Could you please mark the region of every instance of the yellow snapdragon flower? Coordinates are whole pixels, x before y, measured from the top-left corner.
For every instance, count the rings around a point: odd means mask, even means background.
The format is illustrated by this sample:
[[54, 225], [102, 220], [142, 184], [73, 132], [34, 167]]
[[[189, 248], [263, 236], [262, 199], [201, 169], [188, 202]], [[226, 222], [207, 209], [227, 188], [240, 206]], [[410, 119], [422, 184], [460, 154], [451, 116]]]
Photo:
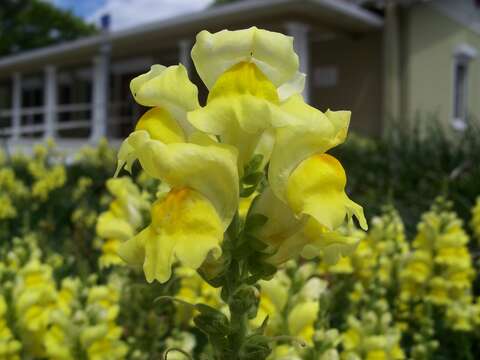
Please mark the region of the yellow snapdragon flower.
[[114, 284], [105, 285], [95, 286], [89, 289], [87, 299], [86, 312], [93, 317], [92, 323], [82, 329], [80, 335], [80, 342], [83, 348], [86, 352], [90, 360], [115, 360], [124, 359], [128, 351], [127, 345], [121, 340], [122, 332], [122, 328], [115, 323], [119, 312], [119, 292]]
[[50, 324], [44, 336], [44, 344], [48, 358], [62, 360], [71, 360], [75, 359], [72, 349], [75, 347], [76, 334], [77, 335], [75, 326], [72, 322], [71, 318], [73, 314], [73, 310], [78, 304], [77, 298], [79, 293], [80, 283], [79, 279], [69, 278], [63, 278], [61, 286], [57, 294], [57, 303], [55, 309], [53, 309], [50, 315]]
[[34, 157], [28, 163], [28, 170], [35, 180], [32, 186], [32, 195], [42, 201], [46, 201], [50, 193], [50, 192], [63, 186], [67, 180], [67, 176], [65, 166], [61, 164], [53, 165], [51, 166], [47, 164], [47, 160], [46, 158], [53, 145], [47, 147], [39, 145], [34, 148]]
[[151, 139], [167, 144], [182, 143], [193, 133], [193, 127], [187, 122], [187, 112], [199, 108], [198, 97], [198, 91], [195, 85], [189, 80], [187, 72], [183, 65], [179, 65], [167, 67], [160, 65], [153, 65], [150, 71], [135, 78], [131, 81], [130, 88], [134, 99], [141, 105], [153, 107], [140, 118], [132, 135], [123, 142], [118, 153], [118, 164], [116, 174], [124, 167], [130, 172], [133, 163], [138, 157], [138, 144], [135, 145], [135, 131], [146, 131]]
[[295, 257], [300, 254], [304, 257], [308, 259], [315, 257], [323, 253], [325, 260], [332, 264], [336, 263], [341, 257], [351, 254], [355, 248], [360, 238], [355, 233], [354, 236], [338, 228], [333, 231], [330, 230], [311, 217], [304, 217], [298, 218], [287, 204], [281, 201], [273, 192], [270, 188], [266, 188], [255, 202], [251, 210], [253, 214], [260, 214], [265, 215], [268, 219], [264, 226], [257, 231], [256, 236], [270, 247], [265, 251], [273, 254], [267, 260], [274, 264], [280, 264]]
[[108, 179], [106, 186], [108, 190], [114, 199], [110, 204], [108, 210], [99, 215], [96, 227], [96, 233], [105, 240], [101, 246], [102, 254], [99, 259], [99, 263], [101, 267], [108, 267], [112, 265], [122, 264], [123, 262], [118, 255], [118, 249], [121, 243], [133, 237], [135, 233], [143, 224], [143, 213], [147, 210], [150, 205], [144, 194], [142, 194], [136, 185], [127, 177]]
[[344, 191], [346, 184], [346, 177], [345, 172], [338, 160], [324, 152], [345, 141], [351, 112], [343, 111], [322, 113], [318, 110], [306, 104], [300, 96], [296, 95], [288, 99], [282, 106], [285, 112], [290, 113], [295, 119], [294, 124], [276, 129], [276, 138], [269, 168], [269, 182], [274, 193], [278, 198], [287, 203], [296, 216], [305, 215], [310, 216], [329, 231], [333, 231], [341, 225], [346, 217], [356, 216], [362, 228], [367, 228], [362, 208], [348, 198]]
[[50, 323], [50, 318], [52, 313], [56, 307], [57, 294], [55, 282], [53, 280], [51, 267], [36, 260], [30, 260], [19, 272], [13, 292], [13, 296], [15, 303], [15, 309], [22, 337], [22, 343], [25, 344], [25, 348], [31, 355], [40, 357], [45, 355], [44, 341], [44, 337]]
[[[163, 283], [170, 278], [172, 262], [177, 258], [183, 264], [195, 269], [199, 268], [210, 252], [217, 259], [221, 253], [220, 245], [223, 239], [223, 234], [233, 217], [238, 205], [238, 174], [236, 168], [236, 154], [230, 149], [214, 143], [203, 145], [193, 143], [173, 144], [167, 145], [155, 140], [147, 140], [138, 154], [145, 171], [154, 177], [159, 178], [171, 187], [170, 191], [154, 203], [151, 210], [152, 224], [135, 237], [122, 244], [119, 249], [120, 256], [129, 263], [143, 265], [147, 281], [151, 282], [155, 279]], [[193, 240], [195, 247], [191, 247]]]
[[27, 196], [28, 192], [27, 188], [21, 180], [17, 178], [13, 169], [6, 166], [2, 166], [0, 170], [0, 220], [5, 219], [11, 219], [17, 217], [17, 210], [15, 206], [15, 200], [24, 198]]
[[343, 335], [343, 351], [340, 357], [345, 360], [353, 359], [386, 360], [400, 360], [405, 359], [405, 355], [400, 346], [400, 331], [391, 325], [391, 315], [387, 312], [378, 314], [374, 312], [370, 311], [362, 314], [360, 319], [352, 315], [347, 318], [348, 328]]
[[[272, 263], [281, 263], [293, 255], [300, 253], [305, 257], [312, 258], [323, 252], [328, 262], [335, 263], [341, 256], [350, 254], [358, 243], [358, 238], [346, 235], [338, 231], [347, 216], [349, 220], [355, 215], [363, 229], [367, 228], [362, 208], [349, 199], [345, 193], [346, 179], [345, 172], [339, 161], [324, 152], [343, 142], [346, 136], [350, 116], [349, 112], [331, 112], [323, 113], [304, 103], [300, 95], [293, 95], [282, 105], [282, 109], [296, 119], [292, 124], [276, 129], [275, 142], [270, 162], [268, 174], [270, 189], [263, 192], [264, 200], [256, 202], [254, 210], [268, 217], [267, 229], [262, 229], [263, 233], [259, 235], [261, 239], [271, 246], [275, 253]], [[268, 233], [268, 228], [277, 230]]]
[[315, 331], [314, 324], [317, 319], [319, 308], [319, 298], [324, 291], [326, 286], [324, 282], [317, 278], [312, 278], [305, 282], [299, 293], [294, 295], [289, 292], [291, 285], [291, 280], [283, 271], [279, 271], [272, 280], [260, 282], [261, 289], [259, 306], [256, 318], [252, 322], [254, 326], [259, 326], [268, 315], [267, 333], [270, 335], [289, 335], [301, 339], [311, 345], [313, 341]]
[[[404, 310], [406, 318], [410, 317], [406, 310], [409, 305], [422, 301], [418, 313], [419, 320], [424, 315], [427, 304], [438, 306], [441, 314], [445, 316], [447, 327], [460, 330], [471, 329], [475, 316], [466, 315], [474, 312], [475, 307], [473, 303], [472, 290], [472, 281], [474, 274], [471, 256], [467, 247], [469, 239], [467, 233], [463, 230], [462, 222], [455, 213], [448, 209], [449, 204], [440, 199], [433, 205], [431, 210], [424, 214], [418, 226], [418, 232], [412, 244], [413, 250], [406, 258], [405, 265], [400, 272], [400, 307]], [[465, 310], [462, 314], [460, 309]]]
[[0, 295], [0, 359], [11, 360], [20, 360], [20, 351], [22, 347], [21, 343], [15, 339], [7, 323], [6, 318], [7, 313], [8, 309], [4, 296]]

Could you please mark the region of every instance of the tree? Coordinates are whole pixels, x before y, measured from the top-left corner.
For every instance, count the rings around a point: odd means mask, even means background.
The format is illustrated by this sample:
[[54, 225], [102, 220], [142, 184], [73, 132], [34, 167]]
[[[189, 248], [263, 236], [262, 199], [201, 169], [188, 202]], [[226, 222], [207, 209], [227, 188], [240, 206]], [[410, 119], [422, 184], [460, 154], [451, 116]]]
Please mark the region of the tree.
[[92, 25], [87, 24], [80, 18], [67, 11], [62, 10], [46, 2], [38, 0], [1, 0], [0, 13], [0, 56], [6, 55], [53, 44], [66, 41], [70, 41], [78, 38], [96, 33], [96, 28]]

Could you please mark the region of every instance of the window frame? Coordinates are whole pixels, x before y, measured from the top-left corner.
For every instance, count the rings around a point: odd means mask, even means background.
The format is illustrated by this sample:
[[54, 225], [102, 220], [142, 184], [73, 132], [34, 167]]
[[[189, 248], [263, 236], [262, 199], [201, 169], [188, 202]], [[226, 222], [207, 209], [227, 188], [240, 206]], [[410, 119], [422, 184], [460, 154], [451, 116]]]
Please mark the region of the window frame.
[[[470, 68], [471, 62], [477, 57], [477, 50], [471, 46], [466, 44], [461, 44], [454, 50], [453, 69], [452, 98], [452, 115], [451, 124], [454, 129], [460, 131], [464, 131], [468, 126], [469, 93], [470, 77]], [[459, 74], [459, 69], [463, 69], [463, 74]], [[459, 82], [459, 76], [463, 76], [460, 84]]]

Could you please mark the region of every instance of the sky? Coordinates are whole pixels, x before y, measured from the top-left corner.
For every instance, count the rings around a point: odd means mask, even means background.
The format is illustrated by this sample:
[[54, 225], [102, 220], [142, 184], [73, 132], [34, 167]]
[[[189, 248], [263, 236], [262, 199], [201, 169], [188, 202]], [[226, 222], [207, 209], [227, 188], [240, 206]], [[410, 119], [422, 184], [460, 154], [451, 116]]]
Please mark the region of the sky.
[[211, 4], [213, 0], [46, 0], [61, 8], [70, 10], [75, 14], [90, 22], [98, 24], [102, 16], [108, 13], [111, 18], [111, 31], [121, 30], [126, 28], [144, 23], [163, 19], [195, 11], [201, 10]]

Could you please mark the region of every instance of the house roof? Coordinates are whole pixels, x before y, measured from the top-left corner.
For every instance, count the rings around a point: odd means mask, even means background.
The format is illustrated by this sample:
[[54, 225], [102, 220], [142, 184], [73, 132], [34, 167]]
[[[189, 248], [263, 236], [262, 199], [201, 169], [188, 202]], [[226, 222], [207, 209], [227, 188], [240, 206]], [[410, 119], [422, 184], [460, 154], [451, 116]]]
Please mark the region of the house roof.
[[300, 18], [307, 23], [318, 24], [353, 33], [363, 32], [378, 28], [383, 25], [383, 18], [347, 1], [341, 0], [247, 0], [226, 5], [210, 7], [206, 10], [151, 23], [112, 33], [104, 33], [70, 42], [50, 46], [0, 58], [0, 72], [15, 71], [29, 68], [34, 64], [38, 66], [49, 63], [54, 63], [60, 59], [67, 58], [77, 58], [83, 56], [92, 56], [99, 51], [100, 46], [107, 44], [114, 48], [153, 38], [159, 34], [163, 37], [187, 37], [203, 29], [215, 30], [247, 22], [255, 23], [274, 18]]

